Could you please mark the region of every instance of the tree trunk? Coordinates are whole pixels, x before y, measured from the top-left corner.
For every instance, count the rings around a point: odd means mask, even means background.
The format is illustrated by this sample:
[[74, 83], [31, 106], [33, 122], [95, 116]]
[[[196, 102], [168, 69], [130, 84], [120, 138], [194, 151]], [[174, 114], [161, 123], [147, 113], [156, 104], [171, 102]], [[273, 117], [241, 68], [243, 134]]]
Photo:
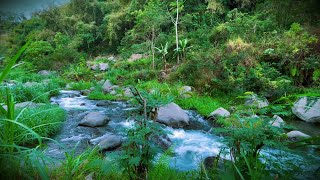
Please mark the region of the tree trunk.
[[154, 44], [155, 34], [155, 30], [153, 26], [152, 31], [152, 37], [151, 44], [152, 58], [152, 65], [154, 71], [155, 68], [155, 48]]
[[179, 48], [179, 44], [178, 29], [179, 13], [179, 0], [177, 0], [176, 3], [177, 3], [176, 6], [177, 4], [176, 15], [175, 27], [176, 39], [176, 43], [177, 59], [177, 64], [178, 64], [180, 63], [178, 50]]

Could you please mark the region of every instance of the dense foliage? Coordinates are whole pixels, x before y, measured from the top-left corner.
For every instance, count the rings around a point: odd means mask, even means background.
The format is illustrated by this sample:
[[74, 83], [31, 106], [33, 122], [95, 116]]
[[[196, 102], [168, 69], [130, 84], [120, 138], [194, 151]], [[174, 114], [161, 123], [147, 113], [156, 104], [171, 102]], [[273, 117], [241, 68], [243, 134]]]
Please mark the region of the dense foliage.
[[[10, 156], [19, 157], [17, 161], [13, 160], [2, 170], [25, 178], [24, 173], [36, 178], [83, 179], [91, 172], [95, 172], [94, 177], [99, 179], [157, 179], [161, 176], [170, 179], [240, 179], [285, 178], [284, 171], [270, 170], [270, 166], [261, 161], [261, 148], [279, 147], [284, 141], [282, 136], [287, 127], [271, 127], [269, 115], [291, 116], [291, 106], [300, 93], [306, 95], [319, 96], [320, 78], [320, 3], [316, 0], [180, 0], [71, 0], [70, 3], [38, 12], [28, 19], [6, 14], [0, 12], [0, 111], [0, 127], [6, 130], [0, 133], [0, 155], [6, 159], [0, 161], [1, 165], [6, 163]], [[75, 90], [90, 90], [87, 95], [89, 99], [118, 100], [129, 100], [120, 87], [134, 86], [144, 90], [141, 94], [133, 89], [138, 108], [143, 116], [135, 117], [137, 125], [128, 131], [127, 138], [115, 161], [108, 162], [96, 149], [87, 151], [77, 156], [72, 152], [67, 154], [61, 166], [51, 171], [44, 164], [38, 162], [42, 156], [37, 157], [42, 140], [56, 133], [65, 117], [65, 112], [55, 105], [39, 104], [35, 107], [15, 109], [15, 104], [28, 101], [39, 103], [49, 103], [50, 98], [68, 83], [67, 88]], [[224, 135], [230, 160], [221, 165], [219, 159], [223, 152], [217, 156], [212, 167], [205, 167], [201, 161], [199, 171], [189, 172], [179, 172], [170, 168], [165, 156], [170, 153], [170, 149], [154, 162], [160, 150], [152, 140], [163, 134], [158, 124], [153, 122], [150, 114], [173, 99], [181, 108], [197, 110], [201, 115], [206, 116], [219, 107], [230, 109], [232, 114], [228, 119], [219, 118], [213, 123], [223, 128], [215, 133]], [[269, 106], [261, 109], [242, 105], [245, 92], [265, 97], [271, 102]], [[103, 85], [106, 79], [118, 87], [113, 94], [104, 92]], [[317, 138], [301, 142], [303, 145], [319, 143]], [[181, 93], [183, 85], [188, 85], [193, 90], [185, 94]], [[49, 75], [34, 74], [41, 70], [51, 70]], [[106, 67], [103, 71], [99, 66], [100, 62]], [[24, 148], [27, 144], [34, 148]], [[6, 104], [7, 110], [1, 107]]]

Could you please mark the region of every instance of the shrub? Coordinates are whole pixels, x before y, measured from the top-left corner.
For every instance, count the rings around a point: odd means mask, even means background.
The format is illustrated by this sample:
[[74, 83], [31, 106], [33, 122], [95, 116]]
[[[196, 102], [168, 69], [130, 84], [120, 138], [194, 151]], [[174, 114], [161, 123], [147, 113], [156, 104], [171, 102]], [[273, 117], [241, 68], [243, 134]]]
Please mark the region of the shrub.
[[36, 41], [32, 43], [31, 43], [29, 48], [25, 51], [23, 59], [33, 64], [39, 69], [44, 69], [51, 68], [47, 66], [49, 62], [48, 59], [48, 55], [54, 52], [54, 49], [50, 43], [46, 41]]

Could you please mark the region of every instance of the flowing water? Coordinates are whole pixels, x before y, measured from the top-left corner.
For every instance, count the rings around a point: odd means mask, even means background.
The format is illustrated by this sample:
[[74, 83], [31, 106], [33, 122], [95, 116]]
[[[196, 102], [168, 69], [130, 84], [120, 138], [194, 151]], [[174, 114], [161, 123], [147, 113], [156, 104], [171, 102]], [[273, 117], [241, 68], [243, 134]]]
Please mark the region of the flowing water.
[[[124, 101], [100, 101], [90, 100], [76, 91], [62, 91], [59, 96], [51, 98], [52, 104], [59, 104], [59, 106], [67, 111], [67, 120], [65, 121], [61, 130], [53, 139], [59, 143], [53, 141], [48, 142], [46, 152], [48, 156], [61, 160], [65, 158], [64, 153], [73, 150], [77, 155], [89, 147], [92, 147], [88, 141], [98, 138], [104, 135], [113, 134], [121, 135], [125, 138], [127, 129], [134, 127], [134, 121], [131, 114], [134, 108]], [[221, 149], [227, 147], [223, 142], [223, 137], [217, 136], [207, 132], [213, 127], [202, 117], [194, 111], [186, 111], [190, 119], [190, 125], [184, 129], [180, 128], [178, 129], [162, 126], [165, 131], [168, 132], [168, 136], [173, 144], [172, 148], [174, 153], [170, 160], [170, 166], [179, 170], [184, 171], [198, 169], [200, 164], [206, 157], [210, 157], [218, 155]], [[274, 149], [265, 148], [261, 153], [262, 154], [261, 161], [267, 162], [271, 160], [277, 164], [269, 167], [275, 169], [279, 166], [283, 167], [289, 164], [299, 165], [303, 168], [309, 171], [314, 171], [319, 167], [320, 158], [316, 154], [313, 149], [309, 149], [307, 153], [291, 153]], [[106, 114], [111, 120], [106, 126], [94, 128], [79, 126], [77, 125], [89, 111], [100, 111]], [[228, 159], [228, 153], [222, 157]], [[313, 166], [307, 166], [311, 161]]]

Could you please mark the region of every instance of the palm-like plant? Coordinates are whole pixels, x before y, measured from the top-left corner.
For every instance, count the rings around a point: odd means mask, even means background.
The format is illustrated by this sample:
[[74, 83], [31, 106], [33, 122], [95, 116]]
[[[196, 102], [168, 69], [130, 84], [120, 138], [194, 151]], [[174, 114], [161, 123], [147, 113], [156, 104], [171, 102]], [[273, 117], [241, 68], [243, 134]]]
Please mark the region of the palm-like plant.
[[178, 51], [179, 53], [179, 55], [180, 53], [182, 57], [182, 61], [185, 61], [186, 59], [186, 54], [189, 49], [191, 49], [191, 46], [188, 46], [188, 41], [189, 43], [188, 39], [182, 39], [184, 40], [179, 40], [180, 47]]
[[162, 60], [164, 63], [164, 68], [166, 72], [166, 63], [167, 65], [166, 60], [166, 56], [168, 53], [168, 49], [169, 45], [167, 41], [164, 47], [161, 43], [161, 48], [159, 48], [155, 47], [159, 54], [160, 52]]

